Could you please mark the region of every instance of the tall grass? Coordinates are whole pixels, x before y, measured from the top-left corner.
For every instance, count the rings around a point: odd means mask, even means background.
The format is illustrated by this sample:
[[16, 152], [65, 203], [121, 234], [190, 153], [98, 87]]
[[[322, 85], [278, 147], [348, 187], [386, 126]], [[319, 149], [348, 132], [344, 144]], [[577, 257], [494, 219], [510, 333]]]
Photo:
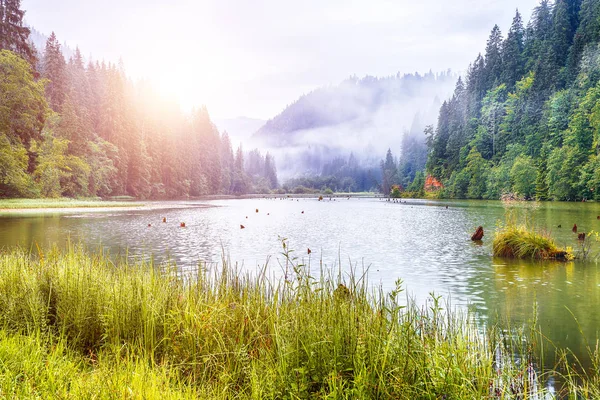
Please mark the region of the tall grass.
[[142, 206], [142, 203], [127, 201], [104, 201], [97, 198], [85, 199], [57, 198], [52, 198], [50, 199], [0, 199], [0, 209], [32, 209], [55, 208], [95, 208], [118, 207], [131, 207]]
[[[196, 277], [182, 277], [171, 267], [160, 268], [141, 262], [114, 262], [103, 253], [89, 253], [75, 246], [64, 251], [52, 250], [34, 255], [17, 249], [0, 253], [0, 397], [31, 398], [231, 398], [428, 399], [531, 398], [531, 362], [517, 363], [500, 354], [510, 352], [492, 331], [485, 333], [467, 316], [446, 311], [440, 298], [432, 296], [426, 307], [405, 301], [400, 281], [392, 292], [373, 291], [366, 280], [351, 275], [345, 281], [323, 272], [314, 278], [285, 251], [288, 269], [286, 280], [269, 279], [265, 269], [258, 277], [241, 274], [225, 264], [219, 269], [200, 269]], [[590, 380], [586, 390], [598, 394], [596, 381]]]

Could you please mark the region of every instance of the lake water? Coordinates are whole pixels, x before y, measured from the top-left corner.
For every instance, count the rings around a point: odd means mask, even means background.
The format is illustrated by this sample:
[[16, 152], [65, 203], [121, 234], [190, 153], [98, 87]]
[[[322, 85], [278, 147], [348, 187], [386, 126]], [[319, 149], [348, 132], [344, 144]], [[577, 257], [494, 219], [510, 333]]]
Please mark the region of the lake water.
[[[389, 291], [400, 277], [408, 293], [420, 302], [424, 302], [432, 291], [449, 299], [455, 307], [469, 307], [482, 323], [510, 318], [515, 327], [531, 321], [537, 303], [537, 319], [543, 333], [555, 344], [568, 347], [584, 359], [586, 354], [581, 329], [591, 344], [595, 342], [600, 324], [600, 268], [595, 261], [562, 263], [553, 262], [511, 261], [492, 258], [491, 241], [497, 223], [504, 220], [507, 209], [500, 201], [430, 201], [410, 200], [402, 204], [386, 202], [380, 199], [339, 198], [334, 201], [311, 199], [251, 199], [184, 202], [187, 208], [135, 211], [107, 211], [88, 213], [63, 211], [55, 213], [0, 216], [0, 246], [65, 243], [67, 239], [95, 248], [102, 246], [116, 253], [128, 251], [132, 256], [153, 255], [157, 261], [174, 260], [183, 269], [196, 267], [199, 262], [220, 262], [223, 253], [242, 268], [253, 271], [267, 263], [272, 273], [279, 275], [283, 261], [281, 239], [286, 237], [294, 255], [318, 271], [320, 260], [333, 271], [368, 268], [369, 281]], [[600, 203], [544, 203], [510, 209], [519, 218], [529, 218], [536, 226], [548, 230], [560, 245], [577, 247], [577, 239], [570, 229], [576, 222], [580, 232], [600, 231]], [[479, 224], [486, 230], [483, 244], [472, 243], [470, 236]], [[600, 249], [599, 242], [593, 248], [597, 254]], [[547, 359], [546, 363], [553, 366], [553, 359]], [[179, 227], [180, 222], [186, 222], [186, 228]]]

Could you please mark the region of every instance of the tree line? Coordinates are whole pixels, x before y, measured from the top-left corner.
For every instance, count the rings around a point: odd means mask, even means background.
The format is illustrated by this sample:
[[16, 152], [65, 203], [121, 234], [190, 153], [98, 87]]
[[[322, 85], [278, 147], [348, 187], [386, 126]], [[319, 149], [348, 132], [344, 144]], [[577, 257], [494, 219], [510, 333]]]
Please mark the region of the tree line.
[[274, 158], [269, 154], [263, 155], [257, 150], [245, 154], [241, 146], [234, 153], [228, 133], [220, 133], [209, 117], [206, 107], [194, 109], [189, 116], [184, 114], [176, 104], [162, 99], [147, 82], [134, 83], [128, 79], [122, 65], [89, 60], [85, 61], [78, 48], [67, 62], [54, 32], [48, 39], [43, 52], [39, 55], [29, 39], [30, 30], [23, 25], [24, 12], [20, 7], [20, 0], [0, 0], [0, 119], [0, 197], [45, 197], [132, 196], [138, 198], [176, 198], [214, 194], [241, 194], [258, 191], [267, 192], [278, 187]]
[[542, 0], [535, 9], [528, 24], [524, 25], [518, 10], [505, 38], [497, 25], [491, 31], [484, 55], [479, 54], [469, 68], [464, 80], [459, 78], [453, 96], [441, 105], [436, 129], [427, 131], [428, 155], [426, 170], [446, 185], [440, 195], [457, 198], [496, 199], [505, 194], [514, 194], [526, 198], [544, 200], [569, 200], [600, 199], [600, 67], [600, 2], [596, 0]]

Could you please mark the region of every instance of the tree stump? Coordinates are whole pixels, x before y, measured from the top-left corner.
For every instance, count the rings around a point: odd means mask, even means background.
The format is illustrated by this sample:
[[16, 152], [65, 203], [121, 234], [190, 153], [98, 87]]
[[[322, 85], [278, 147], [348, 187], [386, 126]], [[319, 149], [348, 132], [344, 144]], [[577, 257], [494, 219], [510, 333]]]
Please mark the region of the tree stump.
[[479, 226], [471, 238], [472, 241], [481, 241], [484, 235], [484, 231], [482, 226]]

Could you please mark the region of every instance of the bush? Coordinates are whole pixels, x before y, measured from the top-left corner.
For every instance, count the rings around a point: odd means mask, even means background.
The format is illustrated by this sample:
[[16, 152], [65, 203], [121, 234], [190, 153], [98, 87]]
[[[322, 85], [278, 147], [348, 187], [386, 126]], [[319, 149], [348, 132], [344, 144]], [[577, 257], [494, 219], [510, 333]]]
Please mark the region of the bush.
[[313, 194], [319, 192], [315, 189], [307, 188], [308, 187], [302, 186], [296, 186], [293, 190], [292, 192], [295, 194]]

